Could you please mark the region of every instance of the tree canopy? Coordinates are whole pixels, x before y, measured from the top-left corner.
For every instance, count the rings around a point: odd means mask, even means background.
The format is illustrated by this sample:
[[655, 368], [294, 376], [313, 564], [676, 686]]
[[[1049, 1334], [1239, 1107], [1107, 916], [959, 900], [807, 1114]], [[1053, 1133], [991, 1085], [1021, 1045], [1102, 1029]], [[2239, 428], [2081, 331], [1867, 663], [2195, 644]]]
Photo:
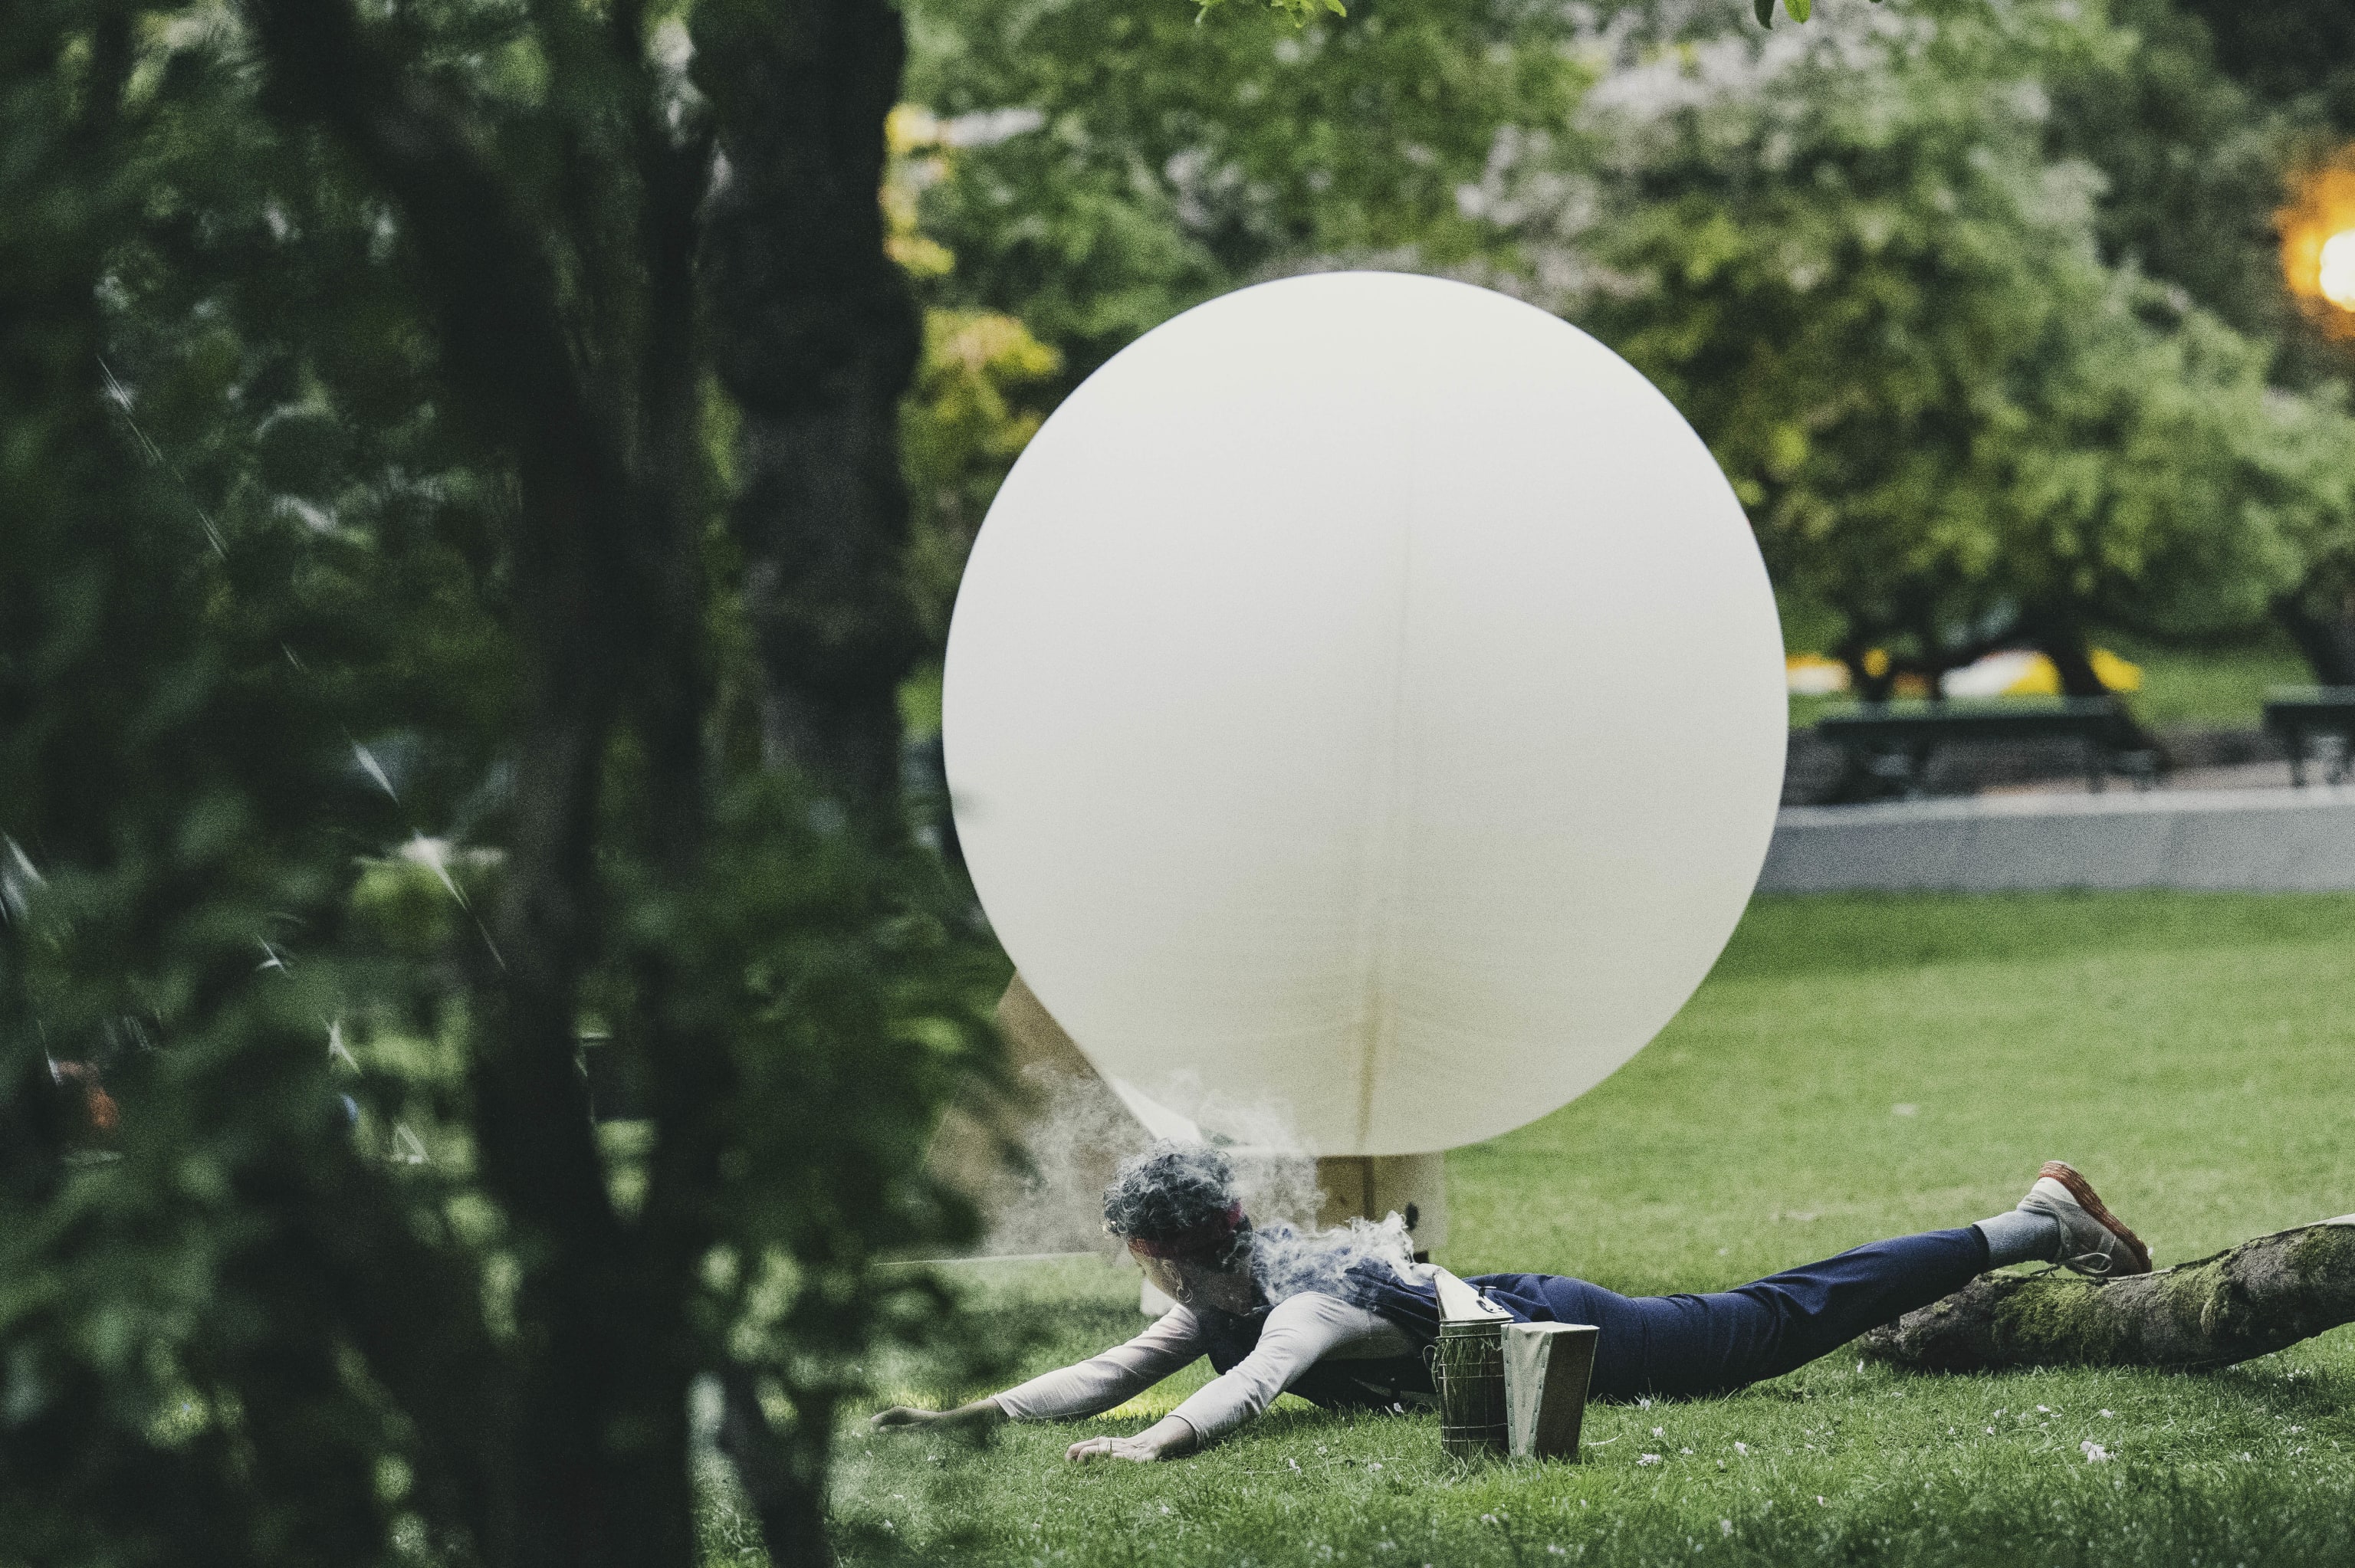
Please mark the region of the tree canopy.
[[[1165, 50], [1136, 44], [1152, 24], [1081, 5], [971, 8], [945, 0], [927, 7], [911, 89], [992, 134], [926, 196], [926, 217], [974, 266], [948, 282], [953, 295], [1019, 316], [1082, 371], [1146, 327], [1209, 292], [1301, 268], [1366, 263], [1448, 272], [1527, 294], [1596, 334], [1653, 376], [1710, 441], [1749, 507], [1797, 636], [1845, 651], [1867, 693], [2014, 641], [2047, 646], [2074, 691], [2099, 691], [2083, 641], [2095, 623], [2178, 638], [2243, 633], [2343, 558], [2355, 529], [2342, 364], [2318, 352], [2280, 291], [2270, 216], [2306, 122], [2269, 111], [2222, 67], [2203, 24], [2166, 0], [1996, 7], [1970, 0], [1825, 7], [1803, 26], [1760, 31], [1739, 10], [1628, 2], [1569, 17], [1452, 0], [1390, 0], [1344, 24], [1230, 29]], [[1421, 133], [1418, 102], [1444, 107], [1448, 136]]]
[[1830, 13], [1764, 47], [1733, 37], [1696, 44], [1691, 60], [1636, 64], [1604, 79], [1588, 103], [1608, 151], [1592, 182], [1595, 208], [1556, 228], [1587, 267], [1561, 304], [1647, 370], [1709, 439], [1748, 507], [1785, 601], [1833, 622], [1829, 639], [1870, 694], [1907, 668], [1930, 677], [1991, 647], [2028, 641], [2051, 653], [2069, 690], [2100, 692], [2083, 652], [2083, 629], [2095, 622], [2180, 635], [2250, 625], [2355, 523], [2355, 429], [2330, 390], [2299, 393], [2272, 383], [2273, 343], [2236, 329], [2179, 282], [2146, 270], [2147, 253], [2192, 275], [2215, 265], [2195, 251], [2133, 242], [2155, 228], [2148, 213], [2103, 207], [2115, 186], [2081, 151], [2118, 143], [2111, 127], [2072, 120], [2068, 103], [2103, 104], [2102, 84], [2133, 73], [2138, 40], [2079, 8], [1959, 5]]

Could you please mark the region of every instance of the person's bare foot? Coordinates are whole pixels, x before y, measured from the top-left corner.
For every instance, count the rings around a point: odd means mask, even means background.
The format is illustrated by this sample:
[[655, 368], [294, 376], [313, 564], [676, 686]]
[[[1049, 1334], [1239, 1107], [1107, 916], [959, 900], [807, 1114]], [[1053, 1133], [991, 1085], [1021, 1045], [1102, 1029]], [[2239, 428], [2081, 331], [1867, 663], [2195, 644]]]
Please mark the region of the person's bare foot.
[[2046, 1161], [2026, 1197], [2017, 1206], [2019, 1211], [2048, 1216], [2060, 1224], [2062, 1242], [2052, 1261], [2073, 1271], [2096, 1277], [2116, 1277], [2152, 1272], [2150, 1251], [2137, 1235], [2104, 1204], [2089, 1181], [2066, 1162]]

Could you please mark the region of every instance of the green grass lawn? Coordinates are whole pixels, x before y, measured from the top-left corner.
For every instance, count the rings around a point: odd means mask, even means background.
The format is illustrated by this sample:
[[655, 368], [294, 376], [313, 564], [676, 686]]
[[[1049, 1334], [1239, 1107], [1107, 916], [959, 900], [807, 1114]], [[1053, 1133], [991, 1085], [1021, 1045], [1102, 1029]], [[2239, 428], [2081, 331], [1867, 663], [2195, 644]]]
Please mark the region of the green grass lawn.
[[[1703, 991], [1652, 1047], [1582, 1100], [1510, 1136], [1451, 1155], [1451, 1267], [1572, 1272], [1628, 1292], [1716, 1288], [1892, 1233], [1964, 1224], [2014, 1202], [2046, 1157], [2077, 1161], [2167, 1265], [2270, 1229], [2355, 1210], [2354, 898], [2131, 895], [1999, 898], [1882, 897], [1761, 901]], [[836, 1496], [846, 1561], [1020, 1564], [1497, 1564], [1828, 1562], [2172, 1565], [2355, 1562], [2355, 1330], [2218, 1374], [2107, 1372], [1910, 1377], [1837, 1355], [1789, 1377], [1721, 1400], [1592, 1410], [1583, 1464], [1458, 1465], [1442, 1456], [1432, 1417], [1335, 1418], [1293, 1400], [1203, 1455], [1158, 1467], [1066, 1465], [1061, 1449], [1082, 1433], [1136, 1430], [1199, 1383], [1199, 1369], [1097, 1423], [1007, 1428], [984, 1447], [847, 1426]], [[967, 1265], [979, 1336], [1028, 1334], [1020, 1376], [1092, 1352], [1136, 1329], [1135, 1274], [1105, 1264]], [[902, 1368], [890, 1398], [967, 1397]], [[726, 1503], [709, 1520], [714, 1561], [736, 1560]]]
[[2126, 638], [2105, 639], [2116, 652], [2143, 667], [2143, 688], [2129, 698], [2138, 720], [2154, 729], [2197, 728], [2254, 728], [2259, 725], [2265, 694], [2275, 686], [2309, 684], [2315, 679], [2311, 669], [2286, 638], [2275, 636], [2243, 647], [2218, 650], [2184, 650], [2142, 645]]

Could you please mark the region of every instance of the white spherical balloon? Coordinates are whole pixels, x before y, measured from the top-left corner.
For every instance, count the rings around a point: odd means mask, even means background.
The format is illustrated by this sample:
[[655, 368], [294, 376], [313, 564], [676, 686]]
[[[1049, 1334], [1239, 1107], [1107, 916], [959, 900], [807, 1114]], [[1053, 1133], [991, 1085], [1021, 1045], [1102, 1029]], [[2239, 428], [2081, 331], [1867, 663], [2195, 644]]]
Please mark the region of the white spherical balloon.
[[1211, 301], [1146, 334], [1095, 373], [1051, 416], [1016, 465], [982, 528], [954, 609], [944, 686], [945, 753], [963, 849], [995, 930], [1041, 1001], [1116, 1086], [1185, 1109], [1207, 1097], [1281, 1116], [1321, 1155], [1432, 1151], [1498, 1134], [1553, 1109], [1604, 1078], [1649, 1040], [1699, 985], [1739, 917], [1764, 859], [1778, 797], [1787, 723], [1778, 618], [1745, 516], [1700, 440], [1638, 372], [1583, 333], [1532, 307], [1469, 285], [1402, 274], [1338, 273], [1273, 281]]

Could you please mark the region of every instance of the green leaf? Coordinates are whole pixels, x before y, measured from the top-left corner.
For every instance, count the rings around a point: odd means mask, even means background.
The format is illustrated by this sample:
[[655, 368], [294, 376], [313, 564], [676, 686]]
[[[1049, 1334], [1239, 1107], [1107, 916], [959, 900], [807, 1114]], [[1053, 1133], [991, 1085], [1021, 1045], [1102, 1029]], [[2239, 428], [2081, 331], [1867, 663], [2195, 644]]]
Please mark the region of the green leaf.
[[1761, 26], [1771, 28], [1774, 5], [1774, 0], [1753, 0], [1757, 19]]
[[1812, 0], [1785, 0], [1786, 9], [1795, 19], [1803, 24], [1809, 20], [1812, 5]]
[[[1303, 26], [1321, 13], [1345, 16], [1348, 14], [1342, 0], [1266, 0], [1267, 9], [1288, 17], [1296, 26]], [[1227, 0], [1198, 0], [1197, 23], [1206, 20], [1211, 12], [1221, 7]]]

